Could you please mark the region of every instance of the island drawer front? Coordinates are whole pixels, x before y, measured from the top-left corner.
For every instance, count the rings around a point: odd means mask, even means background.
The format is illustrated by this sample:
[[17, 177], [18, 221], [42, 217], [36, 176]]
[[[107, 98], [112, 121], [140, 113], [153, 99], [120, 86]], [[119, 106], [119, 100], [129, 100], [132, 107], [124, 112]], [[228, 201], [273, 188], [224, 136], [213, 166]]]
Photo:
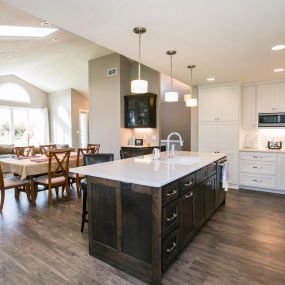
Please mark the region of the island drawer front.
[[216, 174], [216, 172], [217, 164], [215, 163], [213, 163], [209, 165], [208, 168], [208, 178], [215, 174]]
[[245, 160], [240, 160], [240, 172], [253, 173], [257, 174], [261, 174], [276, 175], [276, 163], [272, 162], [253, 161]]
[[205, 167], [201, 169], [196, 172], [196, 183], [197, 185], [201, 183], [207, 179], [208, 177], [208, 169], [209, 168]]
[[180, 195], [182, 195], [192, 189], [196, 186], [196, 178], [195, 173], [192, 174], [187, 176], [180, 181]]
[[179, 185], [178, 183], [174, 183], [167, 186], [162, 189], [162, 205], [165, 205], [174, 200], [177, 198], [178, 198]]
[[274, 189], [276, 186], [276, 176], [268, 175], [250, 174], [245, 173], [241, 173], [240, 176], [240, 185], [243, 186], [248, 186], [265, 188]]
[[167, 236], [167, 235], [179, 225], [179, 203], [178, 199], [173, 202], [169, 204], [163, 208], [163, 218], [162, 223], [163, 237]]
[[247, 160], [263, 161], [268, 162], [276, 162], [277, 157], [275, 153], [271, 153], [255, 152], [240, 152], [240, 159]]
[[167, 267], [173, 260], [178, 255], [179, 251], [179, 231], [178, 229], [174, 231], [163, 241], [162, 248], [162, 266], [163, 272]]

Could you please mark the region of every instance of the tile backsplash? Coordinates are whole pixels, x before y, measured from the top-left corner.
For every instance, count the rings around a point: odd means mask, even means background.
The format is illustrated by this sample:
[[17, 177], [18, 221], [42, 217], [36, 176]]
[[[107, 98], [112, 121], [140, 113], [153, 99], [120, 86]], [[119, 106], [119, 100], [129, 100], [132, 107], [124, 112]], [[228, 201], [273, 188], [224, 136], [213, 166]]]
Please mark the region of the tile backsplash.
[[267, 148], [267, 142], [270, 141], [282, 141], [282, 148], [285, 149], [285, 130], [284, 128], [280, 129], [275, 128], [271, 128], [269, 129], [256, 129], [248, 130], [244, 132], [243, 142], [242, 146], [244, 147], [257, 148], [263, 149]]

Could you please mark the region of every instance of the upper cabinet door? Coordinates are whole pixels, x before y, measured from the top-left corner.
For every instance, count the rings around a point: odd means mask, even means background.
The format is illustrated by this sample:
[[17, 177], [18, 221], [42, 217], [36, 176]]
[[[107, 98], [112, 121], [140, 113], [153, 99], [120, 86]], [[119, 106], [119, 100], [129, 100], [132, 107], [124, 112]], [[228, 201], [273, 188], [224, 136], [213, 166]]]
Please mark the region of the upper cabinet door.
[[256, 113], [256, 87], [254, 86], [247, 86], [243, 88], [242, 97], [242, 127], [245, 129], [251, 129], [256, 127], [256, 118], [257, 120]]
[[285, 83], [279, 83], [281, 84], [276, 84], [275, 89], [274, 106], [273, 104], [274, 112], [285, 112]]
[[214, 121], [218, 121], [218, 88], [215, 88], [212, 87], [208, 88], [200, 88], [199, 91], [199, 98], [198, 107], [199, 121], [207, 121], [209, 122]]
[[240, 87], [238, 86], [223, 86], [225, 87], [220, 87], [218, 91], [218, 121], [237, 121], [239, 117], [239, 101]]
[[273, 84], [267, 84], [265, 85], [259, 85], [257, 88], [257, 113], [271, 113], [275, 111], [273, 106], [275, 87]]

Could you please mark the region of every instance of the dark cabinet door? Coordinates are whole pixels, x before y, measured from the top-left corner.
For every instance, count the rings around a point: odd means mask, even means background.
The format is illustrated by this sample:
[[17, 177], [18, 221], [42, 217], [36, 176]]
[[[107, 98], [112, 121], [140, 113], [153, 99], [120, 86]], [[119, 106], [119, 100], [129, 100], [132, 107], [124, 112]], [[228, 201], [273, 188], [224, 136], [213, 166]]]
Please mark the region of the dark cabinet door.
[[205, 210], [206, 218], [207, 218], [212, 214], [215, 209], [216, 193], [216, 175], [212, 175], [206, 182], [205, 195]]
[[125, 128], [156, 128], [156, 100], [157, 94], [147, 93], [140, 95], [130, 95], [124, 97], [125, 103]]
[[196, 192], [194, 206], [194, 218], [195, 228], [200, 228], [201, 226], [204, 222], [206, 218], [205, 211], [205, 199], [206, 185], [207, 181], [205, 181], [196, 188], [195, 191]]
[[190, 190], [186, 193], [180, 198], [180, 243], [181, 249], [187, 245], [194, 233], [194, 192]]

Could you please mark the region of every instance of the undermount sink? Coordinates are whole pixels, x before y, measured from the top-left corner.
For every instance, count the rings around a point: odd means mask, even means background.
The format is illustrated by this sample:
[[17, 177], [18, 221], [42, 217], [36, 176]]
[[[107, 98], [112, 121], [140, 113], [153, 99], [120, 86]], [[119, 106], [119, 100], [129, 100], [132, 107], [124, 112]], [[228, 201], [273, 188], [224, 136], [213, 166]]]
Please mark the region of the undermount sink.
[[190, 165], [192, 164], [201, 162], [204, 159], [200, 157], [182, 157], [176, 156], [178, 157], [174, 157], [168, 158], [161, 161], [170, 164], [175, 164]]

